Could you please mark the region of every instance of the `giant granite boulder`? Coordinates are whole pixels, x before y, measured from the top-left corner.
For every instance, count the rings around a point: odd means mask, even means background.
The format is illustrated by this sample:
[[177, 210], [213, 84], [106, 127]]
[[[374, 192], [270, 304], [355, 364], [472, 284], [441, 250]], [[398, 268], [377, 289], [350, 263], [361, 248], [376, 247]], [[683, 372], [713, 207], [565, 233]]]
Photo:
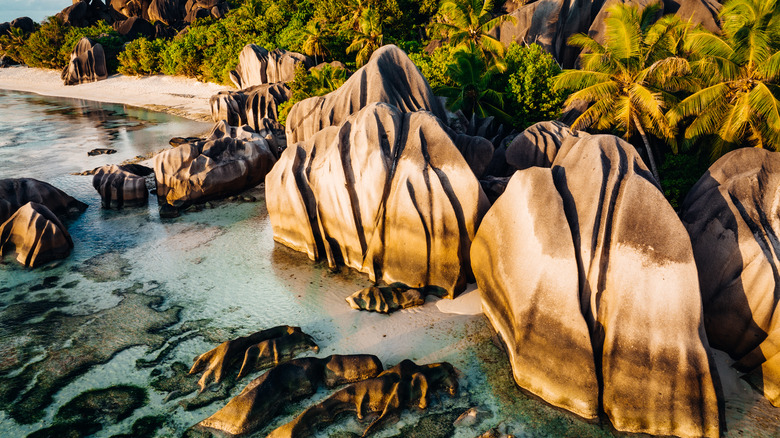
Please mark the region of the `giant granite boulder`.
[[273, 83], [253, 86], [237, 91], [222, 91], [210, 98], [212, 117], [214, 121], [226, 120], [230, 125], [237, 126], [247, 124], [256, 130], [262, 129], [262, 120], [266, 118], [277, 121], [278, 115], [278, 106], [291, 98], [291, 92], [288, 86], [283, 83]]
[[704, 308], [704, 319], [708, 337], [713, 347], [724, 350], [736, 361], [734, 367], [747, 374], [748, 380], [754, 383], [775, 406], [780, 406], [780, 324], [775, 317], [780, 309], [779, 287], [780, 247], [777, 236], [780, 231], [779, 207], [777, 200], [780, 193], [780, 153], [756, 148], [743, 148], [730, 152], [719, 159], [688, 193], [682, 205], [681, 217], [690, 235], [699, 272], [699, 280]]
[[315, 64], [306, 56], [295, 52], [291, 52], [281, 49], [276, 49], [270, 52], [264, 48], [253, 44], [247, 44], [239, 55], [239, 62], [235, 70], [230, 72], [230, 77], [238, 89], [242, 89], [257, 85], [268, 84], [280, 82], [289, 82], [294, 79], [296, 66], [302, 63], [307, 69]]
[[134, 207], [147, 205], [148, 199], [148, 192], [145, 178], [154, 171], [150, 168], [136, 164], [127, 164], [125, 165], [110, 165], [99, 168], [95, 173], [93, 179], [93, 186], [100, 194], [103, 208], [108, 208], [120, 209], [124, 207]]
[[14, 212], [24, 205], [30, 202], [44, 205], [56, 215], [63, 217], [75, 213], [83, 212], [88, 206], [57, 188], [45, 182], [30, 178], [13, 178], [11, 179], [0, 179], [0, 223], [5, 221], [12, 216]]
[[441, 120], [447, 121], [445, 109], [417, 68], [403, 51], [394, 45], [386, 45], [375, 51], [367, 64], [356, 72], [338, 89], [324, 96], [309, 98], [295, 104], [288, 113], [286, 129], [288, 141], [292, 143], [306, 140], [327, 126], [339, 126], [350, 116], [370, 104], [378, 102], [385, 102], [404, 112], [410, 112], [422, 110], [430, 112]]
[[471, 249], [472, 268], [483, 295], [483, 310], [507, 347], [515, 379], [520, 386], [552, 404], [593, 420], [603, 413], [619, 431], [688, 437], [719, 436], [719, 412], [704, 326], [694, 255], [685, 229], [633, 147], [613, 135], [583, 135], [564, 140], [550, 168], [532, 167], [515, 173], [506, 190], [484, 218]]
[[65, 85], [74, 85], [106, 79], [108, 75], [106, 64], [105, 54], [102, 45], [94, 42], [87, 37], [83, 37], [76, 45], [71, 55], [70, 62], [63, 70], [61, 76]]
[[154, 158], [154, 171], [157, 184], [157, 194], [161, 203], [165, 203], [178, 208], [239, 193], [260, 183], [274, 164], [276, 159], [265, 138], [247, 126], [233, 127], [222, 121], [215, 125], [208, 137], [199, 141], [184, 144], [157, 154]]
[[67, 257], [73, 247], [73, 243], [67, 229], [57, 217], [46, 206], [33, 202], [28, 202], [14, 212], [12, 216], [0, 225], [0, 258], [13, 253], [17, 253], [17, 261], [28, 268], [34, 268], [51, 261]]
[[312, 260], [326, 259], [331, 267], [342, 264], [368, 274], [373, 281], [399, 282], [412, 287], [436, 286], [451, 297], [464, 286], [470, 275], [469, 252], [471, 241], [488, 204], [477, 180], [438, 118], [427, 112], [405, 112], [388, 104], [381, 103], [370, 105], [345, 119], [341, 125], [322, 129], [307, 140], [289, 146], [266, 178], [266, 202], [276, 241], [307, 254]]

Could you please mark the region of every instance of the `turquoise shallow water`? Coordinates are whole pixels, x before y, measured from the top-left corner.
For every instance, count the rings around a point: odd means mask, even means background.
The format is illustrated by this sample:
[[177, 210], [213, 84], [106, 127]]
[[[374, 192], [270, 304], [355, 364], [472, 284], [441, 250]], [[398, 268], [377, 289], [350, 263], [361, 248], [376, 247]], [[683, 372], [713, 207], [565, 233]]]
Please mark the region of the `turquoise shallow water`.
[[[86, 212], [68, 223], [76, 247], [68, 259], [36, 270], [24, 270], [8, 258], [0, 267], [0, 437], [23, 436], [56, 423], [57, 410], [84, 391], [128, 384], [144, 388], [148, 395], [142, 406], [120, 421], [104, 422], [94, 436], [105, 437], [130, 432], [134, 421], [146, 416], [163, 415], [157, 436], [181, 436], [188, 428], [222, 407], [228, 400], [218, 400], [197, 409], [184, 409], [195, 393], [181, 397], [169, 396], [170, 389], [157, 390], [152, 382], [174, 375], [175, 362], [190, 367], [193, 357], [228, 339], [280, 324], [298, 325], [314, 337], [321, 348], [319, 355], [359, 353], [377, 354], [387, 368], [406, 358], [422, 363], [449, 360], [460, 372], [461, 393], [456, 399], [435, 401], [427, 413], [411, 412], [379, 431], [378, 436], [442, 436], [473, 437], [498, 424], [518, 436], [611, 436], [607, 426], [589, 424], [524, 395], [514, 386], [505, 356], [491, 343], [491, 332], [483, 316], [449, 312], [452, 303], [432, 299], [424, 306], [387, 316], [351, 310], [343, 298], [370, 284], [365, 276], [346, 270], [335, 272], [273, 242], [261, 186], [251, 192], [259, 202], [219, 202], [214, 208], [185, 214], [174, 220], [160, 220], [155, 201], [146, 208], [103, 211], [90, 177], [70, 174], [166, 148], [169, 137], [203, 134], [210, 125], [121, 106], [0, 91], [0, 177], [34, 177], [51, 183], [90, 205]], [[773, 436], [778, 421], [773, 411], [755, 401], [737, 406], [742, 411], [736, 419], [754, 436]], [[455, 428], [449, 426], [454, 416], [474, 405], [487, 414], [477, 425]], [[339, 432], [360, 433], [361, 427], [355, 420], [344, 420], [319, 432], [319, 436], [345, 436]], [[286, 407], [276, 424], [288, 421], [306, 405], [328, 395], [323, 389], [311, 399]], [[86, 152], [97, 147], [112, 147], [118, 154], [88, 157]], [[259, 372], [254, 374], [225, 391], [234, 396]]]

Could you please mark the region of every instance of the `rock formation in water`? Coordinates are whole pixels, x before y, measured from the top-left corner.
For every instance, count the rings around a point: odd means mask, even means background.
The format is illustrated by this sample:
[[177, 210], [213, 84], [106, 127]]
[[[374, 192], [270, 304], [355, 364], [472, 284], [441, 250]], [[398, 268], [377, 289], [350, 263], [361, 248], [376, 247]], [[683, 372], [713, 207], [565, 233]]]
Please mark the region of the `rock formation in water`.
[[276, 49], [270, 52], [264, 48], [253, 44], [247, 44], [239, 55], [239, 60], [236, 70], [230, 72], [230, 77], [238, 89], [244, 89], [252, 86], [293, 81], [295, 74], [295, 68], [302, 63], [307, 69], [315, 65], [308, 57], [299, 53], [291, 52], [281, 49]]
[[93, 176], [93, 186], [100, 194], [103, 208], [120, 209], [124, 207], [134, 207], [147, 205], [149, 191], [146, 186], [146, 177], [154, 171], [150, 168], [136, 164], [102, 166]]
[[[652, 3], [648, 0], [608, 0], [604, 1], [582, 0], [538, 0], [524, 4], [509, 14], [516, 19], [516, 23], [508, 21], [489, 32], [506, 46], [516, 41], [521, 44], [537, 43], [547, 50], [565, 68], [574, 68], [580, 50], [566, 44], [569, 37], [578, 33], [585, 33], [599, 41], [603, 41], [603, 22], [608, 8], [619, 2], [643, 7]], [[717, 16], [721, 6], [716, 0], [663, 0], [663, 14], [675, 13], [684, 20], [691, 20], [694, 25], [700, 24], [710, 31], [719, 32]]]
[[356, 72], [338, 89], [324, 96], [313, 97], [297, 103], [291, 108], [287, 118], [287, 138], [290, 143], [307, 140], [325, 127], [340, 125], [350, 116], [370, 104], [380, 102], [389, 103], [403, 112], [428, 111], [443, 121], [448, 120], [443, 106], [433, 93], [426, 80], [405, 53], [395, 45], [386, 45], [375, 51], [368, 63]]
[[777, 238], [780, 228], [777, 199], [780, 192], [780, 153], [754, 148], [741, 148], [726, 154], [713, 164], [708, 171], [689, 192], [682, 206], [681, 217], [689, 232], [698, 269], [707, 336], [712, 346], [727, 352], [736, 362], [733, 367], [747, 374], [749, 380], [756, 384], [773, 405], [780, 406], [780, 340], [780, 324], [775, 316], [780, 308], [780, 298], [776, 292], [779, 286], [780, 246]]
[[237, 379], [241, 378], [255, 369], [261, 369], [270, 367], [291, 359], [302, 352], [310, 350], [317, 352], [319, 349], [312, 337], [302, 332], [301, 327], [278, 326], [224, 342], [217, 347], [197, 357], [188, 374], [204, 373], [198, 382], [202, 392], [209, 385], [212, 379], [216, 383], [220, 383], [229, 368], [237, 363], [239, 359], [243, 360]]
[[324, 358], [298, 358], [274, 367], [248, 384], [242, 392], [216, 413], [199, 423], [197, 427], [214, 429], [233, 435], [243, 435], [264, 427], [288, 404], [313, 395], [322, 383], [329, 388], [373, 378], [381, 373], [383, 369], [382, 364], [376, 356], [368, 355], [334, 355]]
[[90, 39], [84, 36], [76, 45], [71, 55], [69, 64], [62, 71], [61, 77], [65, 85], [75, 85], [83, 83], [99, 81], [108, 77], [105, 55], [102, 45], [94, 42]]
[[403, 411], [411, 408], [426, 409], [429, 403], [430, 397], [439, 392], [443, 392], [452, 397], [456, 395], [458, 388], [458, 381], [453, 367], [445, 362], [418, 366], [410, 360], [405, 360], [373, 378], [354, 383], [336, 392], [321, 402], [310, 407], [290, 422], [272, 431], [267, 438], [298, 438], [312, 436], [317, 427], [331, 423], [345, 412], [353, 414], [361, 421], [366, 417], [375, 417], [365, 430], [362, 436], [366, 436], [389, 418], [398, 417]]
[[51, 261], [67, 257], [73, 247], [73, 243], [67, 229], [57, 217], [46, 206], [33, 202], [28, 202], [13, 213], [0, 227], [0, 258], [16, 252], [18, 262], [28, 268], [34, 268]]
[[472, 245], [471, 264], [483, 297], [483, 310], [507, 347], [515, 379], [520, 386], [552, 404], [592, 420], [604, 412], [618, 431], [690, 437], [719, 435], [719, 418], [716, 391], [709, 359], [693, 251], [685, 229], [634, 148], [615, 136], [580, 134], [580, 138], [569, 136], [562, 144], [550, 168], [531, 168], [516, 172], [505, 191], [485, 217]]
[[157, 186], [157, 194], [161, 204], [168, 204], [176, 208], [233, 195], [259, 184], [270, 170], [276, 159], [265, 137], [246, 126], [235, 128], [222, 121], [215, 125], [208, 137], [200, 141], [184, 144], [157, 154], [154, 158], [154, 169]]
[[352, 308], [358, 310], [366, 310], [381, 313], [391, 313], [401, 309], [423, 305], [425, 301], [425, 294], [423, 288], [410, 288], [402, 284], [396, 284], [387, 286], [372, 286], [356, 292], [345, 299]]
[[87, 208], [87, 204], [79, 201], [53, 186], [45, 182], [30, 178], [12, 178], [10, 179], [0, 179], [0, 222], [6, 221], [15, 211], [28, 202], [32, 202], [44, 205], [56, 215], [61, 217], [82, 212]]
[[306, 254], [313, 260], [325, 258], [330, 266], [345, 265], [368, 274], [372, 281], [399, 282], [411, 287], [438, 286], [450, 297], [462, 289], [470, 276], [469, 247], [482, 216], [488, 207], [488, 202], [478, 182], [439, 119], [426, 112], [405, 113], [394, 107], [383, 103], [370, 105], [347, 119], [341, 126], [324, 129], [306, 141], [288, 147], [266, 179], [266, 202], [276, 241]]

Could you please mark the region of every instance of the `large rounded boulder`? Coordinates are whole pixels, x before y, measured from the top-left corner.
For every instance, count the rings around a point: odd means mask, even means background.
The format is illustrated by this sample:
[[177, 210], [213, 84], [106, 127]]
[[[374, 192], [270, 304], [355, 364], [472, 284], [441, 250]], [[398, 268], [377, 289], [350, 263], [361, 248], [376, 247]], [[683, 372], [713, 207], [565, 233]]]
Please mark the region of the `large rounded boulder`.
[[682, 205], [681, 217], [690, 235], [698, 269], [707, 334], [712, 346], [728, 353], [737, 362], [733, 365], [759, 387], [772, 404], [780, 407], [780, 349], [780, 324], [775, 317], [780, 309], [779, 281], [780, 247], [777, 236], [780, 231], [779, 207], [777, 200], [780, 193], [780, 153], [754, 148], [743, 148], [730, 152], [715, 162], [689, 192]]
[[157, 186], [157, 194], [160, 202], [179, 208], [239, 193], [260, 183], [277, 160], [267, 141], [264, 137], [247, 126], [235, 128], [222, 121], [217, 123], [208, 137], [199, 141], [184, 144], [157, 154], [154, 159], [154, 170]]
[[709, 359], [693, 251], [684, 227], [634, 148], [615, 136], [582, 134], [563, 142], [550, 169], [534, 167], [515, 173], [505, 192], [486, 215], [472, 245], [472, 267], [483, 296], [483, 308], [508, 349], [516, 383], [550, 403], [592, 420], [604, 413], [618, 431], [689, 437], [719, 435], [718, 402]]
[[275, 240], [294, 249], [307, 253], [312, 260], [326, 259], [331, 267], [342, 264], [366, 273], [373, 281], [399, 282], [412, 287], [436, 286], [451, 297], [464, 286], [470, 276], [469, 248], [482, 216], [487, 209], [488, 202], [476, 178], [439, 119], [426, 112], [407, 113], [386, 103], [370, 105], [349, 117], [341, 125], [323, 129], [307, 140], [288, 147], [266, 179], [266, 200]]
[[67, 257], [73, 247], [73, 243], [66, 228], [53, 212], [43, 205], [33, 202], [28, 202], [14, 212], [12, 216], [0, 225], [0, 258], [13, 253], [17, 253], [17, 261], [28, 268], [34, 268], [51, 261]]
[[83, 83], [99, 81], [108, 77], [105, 55], [102, 45], [94, 42], [87, 37], [83, 37], [76, 45], [71, 55], [69, 64], [62, 71], [61, 77], [65, 85], [75, 85]]
[[236, 70], [230, 72], [230, 77], [238, 89], [244, 89], [252, 86], [282, 82], [289, 82], [294, 79], [296, 67], [301, 63], [308, 69], [314, 65], [310, 58], [302, 54], [281, 49], [276, 49], [270, 52], [264, 48], [253, 44], [247, 44], [239, 54], [239, 60]]
[[99, 168], [95, 173], [93, 179], [93, 186], [100, 194], [103, 208], [120, 209], [124, 207], [134, 207], [147, 205], [148, 199], [148, 192], [145, 178], [154, 171], [150, 168], [136, 164], [129, 164], [125, 165], [110, 165]]
[[380, 102], [388, 103], [403, 112], [428, 111], [445, 122], [447, 118], [444, 107], [432, 91], [427, 81], [414, 64], [402, 50], [393, 45], [386, 45], [375, 51], [367, 64], [356, 72], [338, 89], [326, 95], [309, 98], [295, 104], [288, 113], [286, 129], [288, 141], [292, 143], [306, 140], [326, 127], [340, 125], [350, 116], [370, 104]]

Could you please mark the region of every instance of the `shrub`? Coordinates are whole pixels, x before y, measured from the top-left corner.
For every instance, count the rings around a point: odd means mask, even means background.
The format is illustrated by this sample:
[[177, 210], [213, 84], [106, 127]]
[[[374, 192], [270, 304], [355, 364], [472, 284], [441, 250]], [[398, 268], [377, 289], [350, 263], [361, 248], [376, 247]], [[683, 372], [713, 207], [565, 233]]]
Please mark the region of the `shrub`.
[[506, 111], [513, 116], [513, 125], [519, 129], [523, 129], [537, 122], [555, 119], [560, 115], [561, 107], [565, 97], [563, 93], [553, 90], [554, 77], [562, 71], [554, 58], [540, 46], [536, 44], [521, 46], [516, 43], [512, 43], [507, 51], [505, 59], [508, 68], [500, 81], [505, 80], [504, 88], [505, 94]]
[[428, 81], [429, 85], [434, 89], [445, 87], [451, 87], [456, 85], [454, 81], [448, 76], [448, 66], [454, 63], [454, 59], [453, 55], [454, 49], [450, 45], [445, 45], [436, 49], [430, 55], [424, 52], [418, 53], [410, 53], [409, 57]]
[[118, 71], [123, 74], [128, 75], [151, 75], [160, 73], [162, 70], [161, 53], [165, 48], [166, 42], [161, 39], [149, 40], [143, 37], [141, 37], [131, 42], [127, 43], [124, 50], [118, 54], [118, 58], [119, 64]]

